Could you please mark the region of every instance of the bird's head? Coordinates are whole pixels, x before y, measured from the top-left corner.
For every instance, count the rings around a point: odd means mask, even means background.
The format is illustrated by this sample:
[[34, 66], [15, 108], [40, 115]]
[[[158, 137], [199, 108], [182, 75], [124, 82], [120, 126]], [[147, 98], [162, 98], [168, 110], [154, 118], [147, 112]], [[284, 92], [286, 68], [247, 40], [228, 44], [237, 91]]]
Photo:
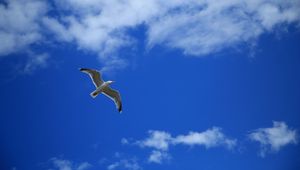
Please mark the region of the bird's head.
[[116, 81], [107, 81], [108, 84], [111, 84], [115, 82]]

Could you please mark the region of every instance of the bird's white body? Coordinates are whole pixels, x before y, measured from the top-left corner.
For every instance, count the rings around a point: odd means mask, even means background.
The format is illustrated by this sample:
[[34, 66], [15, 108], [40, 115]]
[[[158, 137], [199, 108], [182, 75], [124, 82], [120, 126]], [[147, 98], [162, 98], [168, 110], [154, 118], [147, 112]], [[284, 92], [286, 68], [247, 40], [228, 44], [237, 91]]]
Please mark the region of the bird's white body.
[[97, 87], [96, 90], [94, 90], [91, 94], [90, 92], [91, 97], [95, 98], [96, 96], [105, 90], [105, 88], [109, 87], [109, 85], [113, 82], [111, 81], [106, 81], [108, 82], [104, 82], [100, 85], [102, 86]]

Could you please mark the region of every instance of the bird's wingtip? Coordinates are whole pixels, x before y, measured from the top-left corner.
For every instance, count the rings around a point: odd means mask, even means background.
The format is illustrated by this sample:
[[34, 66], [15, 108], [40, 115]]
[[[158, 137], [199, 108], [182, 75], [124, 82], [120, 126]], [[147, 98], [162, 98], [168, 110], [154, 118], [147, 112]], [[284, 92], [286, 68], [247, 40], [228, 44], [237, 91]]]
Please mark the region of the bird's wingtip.
[[118, 108], [119, 113], [122, 113], [122, 102]]

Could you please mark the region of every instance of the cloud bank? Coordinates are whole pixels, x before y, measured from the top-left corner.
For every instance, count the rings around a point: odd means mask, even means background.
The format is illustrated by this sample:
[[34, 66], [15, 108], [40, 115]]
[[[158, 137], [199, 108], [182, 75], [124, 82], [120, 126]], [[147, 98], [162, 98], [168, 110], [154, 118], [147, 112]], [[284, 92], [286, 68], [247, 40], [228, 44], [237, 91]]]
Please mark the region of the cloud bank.
[[28, 49], [34, 50], [31, 45], [38, 45], [46, 41], [75, 44], [79, 50], [89, 51], [95, 54], [99, 59], [108, 69], [123, 68], [130, 62], [128, 56], [123, 56], [119, 53], [121, 49], [125, 48], [130, 49], [137, 43], [142, 43], [128, 31], [143, 26], [146, 28], [146, 43], [148, 48], [159, 45], [170, 48], [179, 49], [186, 55], [199, 56], [205, 56], [219, 52], [225, 49], [237, 47], [253, 43], [263, 34], [270, 33], [281, 28], [287, 27], [293, 24], [299, 25], [300, 17], [300, 2], [297, 0], [279, 0], [275, 1], [267, 0], [254, 0], [250, 1], [242, 0], [229, 0], [225, 1], [217, 0], [188, 0], [184, 1], [178, 0], [150, 0], [146, 1], [132, 0], [125, 1], [119, 0], [105, 0], [101, 1], [93, 0], [84, 1], [74, 0], [55, 0], [48, 3], [36, 0], [7, 0], [0, 4], [0, 38], [2, 42], [0, 49], [0, 56], [5, 56]]

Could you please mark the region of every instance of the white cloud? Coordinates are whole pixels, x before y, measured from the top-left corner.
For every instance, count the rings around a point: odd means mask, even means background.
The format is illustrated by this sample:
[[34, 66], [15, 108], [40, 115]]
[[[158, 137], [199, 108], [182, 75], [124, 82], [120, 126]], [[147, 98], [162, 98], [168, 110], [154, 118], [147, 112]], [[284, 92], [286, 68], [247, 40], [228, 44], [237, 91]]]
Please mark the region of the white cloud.
[[149, 147], [154, 148], [160, 150], [168, 150], [169, 146], [169, 145], [171, 142], [172, 138], [170, 134], [166, 132], [162, 131], [149, 131], [149, 137], [147, 139], [140, 141], [139, 141], [136, 143], [142, 147]]
[[198, 145], [202, 145], [208, 148], [219, 146], [225, 146], [230, 149], [234, 147], [236, 144], [236, 140], [227, 138], [222, 132], [220, 128], [214, 127], [211, 129], [209, 129], [203, 132], [190, 132], [189, 134], [185, 135], [180, 135], [173, 139], [173, 143], [176, 145], [177, 144], [182, 144], [191, 146]]
[[32, 0], [8, 0], [4, 3], [0, 3], [0, 37], [1, 41], [0, 52], [0, 56], [3, 56], [18, 52], [25, 49], [29, 46], [38, 42], [42, 40], [42, 32], [41, 28], [39, 24], [41, 16], [45, 15], [48, 10], [48, 6], [44, 1]]
[[63, 159], [53, 158], [52, 157], [51, 161], [56, 169], [54, 170], [58, 169], [56, 170], [86, 170], [93, 166], [91, 164], [87, 162], [83, 162], [79, 164], [74, 164], [72, 161]]
[[[152, 130], [148, 132], [149, 135], [150, 136], [142, 140], [139, 140], [133, 143], [143, 148], [147, 147], [153, 149], [150, 155], [149, 154], [148, 162], [153, 163], [162, 163], [163, 160], [169, 160], [171, 157], [168, 151], [171, 146], [176, 146], [180, 144], [183, 145], [193, 146], [198, 145], [203, 146], [207, 148], [222, 146], [228, 149], [232, 149], [236, 144], [236, 139], [232, 139], [223, 134], [220, 128], [214, 127], [202, 132], [191, 132], [186, 135], [179, 135], [174, 137], [169, 133], [164, 131]], [[126, 140], [126, 141], [128, 145], [128, 140]]]
[[180, 6], [181, 10], [177, 12], [171, 13], [170, 12], [154, 21], [149, 24], [148, 38], [149, 38], [148, 44], [151, 45], [159, 44], [182, 49], [187, 54], [199, 56], [217, 52], [225, 48], [238, 45], [255, 40], [263, 33], [270, 31], [277, 25], [295, 22], [299, 23], [300, 13], [300, 2], [291, 0], [289, 1], [271, 1], [267, 0], [245, 1], [236, 0], [222, 1], [217, 0], [209, 1], [203, 1], [205, 0], [196, 2], [192, 1], [186, 6]]
[[260, 128], [249, 134], [249, 138], [254, 141], [260, 142], [261, 148], [260, 154], [263, 158], [267, 152], [271, 151], [275, 152], [279, 151], [282, 147], [287, 145], [290, 144], [296, 144], [297, 142], [297, 135], [296, 130], [291, 129], [287, 126], [285, 122], [278, 122], [274, 121], [273, 123], [273, 127], [267, 128]]
[[[129, 56], [119, 55], [121, 49], [126, 47], [130, 50], [137, 42], [135, 38], [127, 31], [142, 25], [146, 27], [146, 41], [148, 48], [157, 45], [162, 45], [171, 48], [181, 49], [184, 54], [196, 56], [203, 56], [215, 53], [227, 48], [236, 47], [241, 45], [254, 43], [262, 34], [271, 32], [277, 28], [289, 26], [291, 23], [299, 24], [300, 18], [300, 2], [297, 0], [279, 0], [275, 1], [267, 0], [229, 0], [225, 1], [219, 0], [188, 0], [184, 1], [178, 0], [149, 0], [145, 1], [135, 0], [129, 0], [125, 1], [117, 0], [88, 0], [84, 1], [76, 0], [55, 0], [54, 7], [44, 1], [32, 0], [8, 0], [0, 6], [0, 37], [2, 44], [0, 47], [0, 56], [6, 55], [29, 48], [33, 44], [37, 44], [45, 40], [45, 35], [54, 34], [46, 41], [58, 41], [64, 43], [74, 43], [81, 50], [88, 51], [97, 56], [105, 66], [104, 70], [118, 69], [126, 67], [130, 62]], [[52, 11], [55, 15], [49, 13], [50, 8]]]
[[161, 164], [163, 160], [169, 160], [171, 158], [169, 154], [168, 153], [163, 151], [153, 150], [150, 155], [148, 159], [148, 162], [152, 163], [156, 163]]
[[47, 17], [43, 19], [44, 23], [51, 32], [53, 32], [60, 41], [71, 42], [75, 41], [79, 49], [88, 50], [97, 53], [101, 61], [112, 68], [125, 67], [128, 63], [127, 59], [118, 55], [120, 48], [131, 46], [135, 43], [134, 38], [130, 36], [127, 32], [129, 28], [134, 28], [143, 24], [147, 30], [147, 43], [149, 48], [155, 45], [163, 45], [169, 47], [182, 49], [186, 55], [202, 56], [217, 52], [223, 49], [250, 43], [254, 42], [261, 34], [272, 31], [276, 26], [287, 25], [293, 23], [299, 24], [300, 12], [300, 2], [295, 0], [281, 0], [277, 1], [263, 0], [246, 1], [234, 0], [225, 1], [217, 0], [208, 1], [204, 0], [188, 0], [184, 1], [176, 0], [151, 0], [147, 1], [133, 0], [124, 1], [112, 0], [97, 1], [93, 0], [85, 1], [57, 0], [56, 5], [62, 10], [68, 11], [69, 15], [62, 15], [58, 18]]
[[169, 133], [162, 131], [149, 131], [149, 137], [143, 140], [135, 142], [139, 145], [139, 146], [153, 148], [157, 150], [167, 151], [170, 145], [176, 145], [180, 144], [192, 146], [197, 145], [202, 145], [208, 148], [220, 146], [224, 146], [228, 148], [229, 149], [233, 148], [236, 144], [236, 139], [231, 139], [226, 137], [222, 132], [220, 128], [214, 127], [212, 128], [202, 132], [189, 132], [189, 134], [185, 135], [179, 135], [175, 137], [172, 137]]
[[30, 54], [28, 58], [28, 60], [24, 67], [23, 72], [23, 73], [28, 74], [30, 74], [36, 70], [40, 68], [44, 68], [47, 67], [47, 62], [49, 58], [49, 55], [45, 53], [41, 54], [37, 54], [39, 55], [34, 54]]
[[140, 170], [142, 169], [136, 160], [132, 159], [128, 160], [129, 159], [125, 159], [118, 161], [111, 164], [107, 166], [107, 170], [116, 170], [120, 169], [135, 170]]

